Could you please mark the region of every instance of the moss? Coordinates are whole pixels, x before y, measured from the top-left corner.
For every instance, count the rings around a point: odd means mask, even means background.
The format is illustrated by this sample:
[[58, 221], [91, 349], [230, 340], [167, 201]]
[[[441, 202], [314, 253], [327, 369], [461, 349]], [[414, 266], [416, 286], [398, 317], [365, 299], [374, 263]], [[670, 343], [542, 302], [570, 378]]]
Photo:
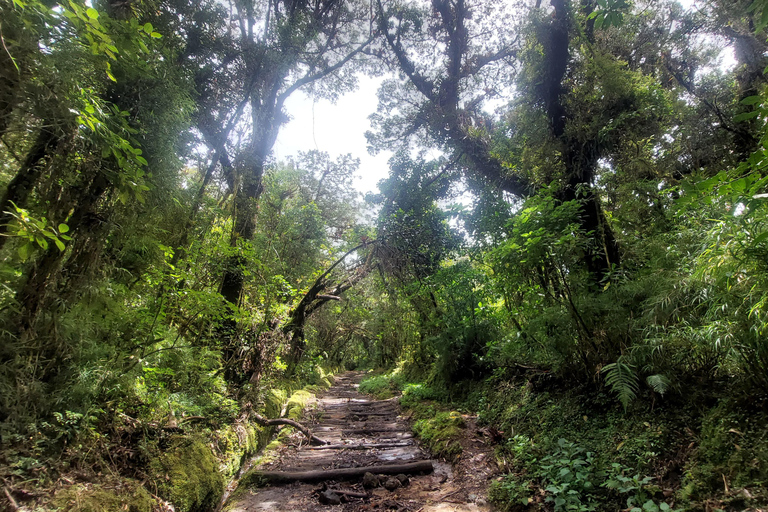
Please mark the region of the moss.
[[152, 475], [157, 478], [158, 488], [162, 496], [173, 504], [177, 512], [206, 512], [215, 508], [223, 493], [225, 484], [224, 478], [219, 468], [219, 462], [203, 438], [198, 437], [178, 440], [173, 445], [165, 454], [151, 464]]
[[296, 421], [300, 420], [308, 402], [313, 396], [311, 393], [305, 390], [300, 390], [293, 394], [288, 401], [286, 408], [286, 417]]
[[274, 388], [269, 390], [265, 393], [264, 404], [264, 414], [268, 417], [272, 418], [277, 417], [280, 413], [284, 404], [285, 404], [288, 398], [288, 392], [284, 389], [278, 389]]
[[359, 386], [359, 392], [369, 394], [380, 400], [387, 399], [397, 395], [405, 384], [400, 374], [397, 370], [388, 374], [372, 375], [364, 379]]
[[433, 455], [444, 458], [448, 460], [456, 460], [462, 452], [462, 448], [459, 439], [463, 434], [463, 431], [466, 426], [465, 422], [461, 414], [455, 411], [447, 412], [445, 411], [434, 414], [429, 417], [416, 421], [413, 426], [414, 431], [428, 448]]
[[57, 493], [51, 504], [53, 508], [62, 512], [111, 512], [120, 510], [131, 512], [152, 512], [155, 501], [146, 489], [137, 483], [130, 481], [120, 483], [119, 489], [109, 489], [99, 485], [79, 485], [69, 487]]
[[267, 429], [251, 424], [236, 423], [228, 426], [216, 432], [214, 438], [214, 445], [218, 452], [218, 457], [221, 461], [222, 471], [226, 476], [231, 477], [236, 474], [246, 457], [253, 455], [266, 441], [264, 437], [269, 435]]

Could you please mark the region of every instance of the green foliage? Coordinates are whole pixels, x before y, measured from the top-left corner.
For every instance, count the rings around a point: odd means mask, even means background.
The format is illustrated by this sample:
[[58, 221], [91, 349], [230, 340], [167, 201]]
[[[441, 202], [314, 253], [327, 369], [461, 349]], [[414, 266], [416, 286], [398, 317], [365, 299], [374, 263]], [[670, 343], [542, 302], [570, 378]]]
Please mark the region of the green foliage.
[[[617, 396], [626, 411], [630, 402], [635, 399], [639, 388], [638, 379], [633, 366], [624, 362], [620, 358], [617, 362], [606, 365], [601, 371], [605, 376], [606, 383]], [[661, 384], [657, 378], [652, 380], [658, 388]]]
[[489, 500], [495, 504], [501, 510], [505, 512], [519, 509], [520, 506], [528, 506], [533, 500], [531, 497], [534, 491], [534, 483], [529, 479], [521, 477], [512, 473], [507, 473], [502, 480], [492, 482], [488, 492]]
[[29, 258], [36, 245], [44, 250], [48, 250], [48, 240], [53, 241], [56, 246], [60, 251], [64, 251], [66, 247], [63, 241], [72, 239], [66, 234], [70, 229], [65, 223], [60, 223], [57, 227], [49, 225], [45, 217], [37, 219], [30, 215], [28, 211], [11, 203], [16, 211], [7, 212], [16, 222], [10, 226], [10, 232], [7, 236], [14, 236], [22, 239], [18, 248], [18, 252], [19, 256], [23, 262]]
[[104, 485], [89, 486], [85, 485], [78, 485], [67, 488], [57, 493], [51, 504], [56, 510], [70, 512], [108, 512], [118, 510], [125, 510], [129, 512], [152, 512], [157, 504], [148, 491], [137, 482], [133, 481], [126, 481], [116, 489], [111, 489]]
[[653, 477], [642, 477], [638, 474], [626, 476], [631, 470], [618, 463], [611, 463], [609, 470], [600, 465], [592, 452], [586, 451], [570, 441], [561, 438], [552, 452], [541, 459], [541, 474], [547, 486], [545, 489], [548, 494], [546, 500], [554, 503], [555, 510], [597, 510], [606, 500], [603, 489], [613, 490], [623, 495], [630, 494], [626, 499], [626, 507], [633, 512], [648, 512], [671, 511], [671, 507], [663, 501], [658, 503], [653, 499], [654, 491], [659, 489], [651, 484]]
[[381, 400], [390, 398], [396, 395], [400, 389], [398, 382], [398, 377], [399, 373], [391, 373], [393, 374], [375, 375], [365, 378], [360, 384], [358, 389], [361, 393], [370, 394]]
[[552, 452], [541, 459], [541, 469], [546, 483], [547, 501], [553, 502], [556, 511], [568, 510], [587, 511], [596, 510], [598, 502], [596, 492], [605, 474], [596, 467], [593, 453], [584, 450], [573, 443], [561, 438]]
[[744, 404], [725, 399], [706, 413], [702, 419], [700, 441], [691, 459], [687, 462], [681, 492], [682, 497], [692, 503], [700, 503], [713, 494], [724, 490], [724, 484], [733, 489], [747, 489], [748, 493], [723, 496], [726, 503], [732, 502], [731, 506], [735, 508], [748, 508], [751, 503], [763, 503], [767, 497], [764, 484], [768, 475], [768, 467], [766, 463], [768, 452], [768, 442], [764, 431], [765, 412], [754, 414]]

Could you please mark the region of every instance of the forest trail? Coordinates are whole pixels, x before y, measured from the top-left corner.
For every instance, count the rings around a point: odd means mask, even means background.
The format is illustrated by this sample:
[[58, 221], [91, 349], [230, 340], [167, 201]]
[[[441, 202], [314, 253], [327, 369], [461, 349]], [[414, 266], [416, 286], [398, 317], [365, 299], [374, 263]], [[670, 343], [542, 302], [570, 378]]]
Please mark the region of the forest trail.
[[[397, 399], [375, 400], [358, 392], [357, 387], [365, 374], [361, 372], [348, 372], [337, 377], [334, 386], [319, 397], [305, 420], [317, 436], [328, 442], [328, 446], [311, 446], [298, 434], [291, 438], [296, 442], [282, 448], [278, 457], [255, 468], [265, 472], [322, 472], [308, 482], [296, 482], [249, 489], [230, 502], [223, 510], [234, 512], [273, 511], [346, 511], [387, 510], [418, 512], [473, 512], [490, 510], [484, 497], [488, 482], [495, 471], [485, 464], [491, 460], [487, 448], [477, 440], [457, 466], [430, 459], [428, 453], [418, 446], [405, 417], [401, 416]], [[381, 486], [365, 489], [362, 476], [345, 479], [325, 479], [329, 471], [346, 468], [389, 467], [396, 465], [428, 465], [431, 461], [432, 471], [408, 474], [404, 484], [400, 486], [397, 473], [380, 477]], [[327, 489], [342, 490], [333, 495]], [[384, 470], [371, 470], [377, 475]]]

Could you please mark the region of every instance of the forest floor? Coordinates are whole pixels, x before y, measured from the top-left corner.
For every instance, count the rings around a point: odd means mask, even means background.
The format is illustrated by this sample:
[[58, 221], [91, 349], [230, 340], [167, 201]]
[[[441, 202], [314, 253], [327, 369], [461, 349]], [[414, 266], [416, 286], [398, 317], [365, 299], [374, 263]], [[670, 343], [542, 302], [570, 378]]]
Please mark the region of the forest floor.
[[[320, 396], [307, 410], [305, 421], [317, 436], [331, 444], [324, 446], [310, 446], [300, 434], [291, 435], [289, 444], [282, 445], [274, 456], [251, 471], [273, 472], [320, 471], [324, 473], [341, 468], [360, 468], [402, 465], [431, 461], [433, 471], [406, 475], [381, 475], [373, 468], [372, 473], [379, 481], [379, 486], [369, 475], [366, 487], [361, 476], [347, 480], [318, 477], [309, 483], [297, 482], [261, 487], [252, 486], [244, 492], [236, 492], [224, 509], [231, 512], [272, 511], [346, 511], [387, 510], [421, 512], [469, 512], [490, 510], [487, 500], [487, 490], [490, 482], [498, 473], [492, 449], [470, 416], [465, 419], [466, 425], [461, 439], [462, 455], [453, 464], [431, 459], [412, 434], [408, 418], [402, 415], [397, 399], [377, 400], [361, 394], [357, 388], [365, 372], [348, 372], [337, 377], [334, 386]], [[329, 492], [332, 488], [342, 492]]]

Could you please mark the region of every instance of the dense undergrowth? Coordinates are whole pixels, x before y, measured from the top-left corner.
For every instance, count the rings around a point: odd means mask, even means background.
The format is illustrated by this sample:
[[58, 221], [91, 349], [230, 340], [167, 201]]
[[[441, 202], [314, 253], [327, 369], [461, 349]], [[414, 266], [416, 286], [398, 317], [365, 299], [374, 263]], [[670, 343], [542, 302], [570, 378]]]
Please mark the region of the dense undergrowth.
[[[104, 425], [93, 424], [84, 430], [79, 415], [71, 412], [61, 418], [68, 430], [66, 440], [48, 438], [44, 432], [38, 433], [37, 451], [18, 451], [19, 444], [8, 446], [0, 454], [8, 465], [3, 478], [33, 474], [37, 480], [36, 490], [44, 493], [33, 510], [53, 510], [85, 512], [111, 512], [117, 510], [136, 512], [171, 510], [179, 512], [203, 512], [215, 509], [222, 498], [226, 486], [238, 473], [246, 461], [286, 435], [290, 428], [282, 428], [274, 441], [275, 427], [261, 427], [242, 414], [215, 417], [193, 416], [178, 408], [162, 423], [153, 422], [153, 417], [132, 417], [124, 412], [108, 428], [109, 435], [100, 434], [98, 428], [107, 429]], [[267, 417], [301, 418], [307, 403], [315, 392], [329, 388], [333, 379], [317, 366], [306, 374], [307, 384], [299, 388], [297, 381], [274, 381], [263, 392], [263, 400], [256, 411]], [[213, 395], [210, 400], [223, 401], [225, 397]], [[208, 407], [216, 410], [222, 404], [210, 403]], [[63, 453], [55, 441], [63, 443]], [[231, 408], [240, 409], [236, 403]]]
[[459, 412], [476, 416], [479, 425], [494, 429], [496, 461], [504, 477], [492, 483], [489, 496], [500, 510], [636, 510], [761, 510], [768, 502], [768, 438], [765, 427], [768, 416], [763, 403], [745, 405], [726, 392], [712, 393], [708, 402], [699, 397], [674, 394], [652, 404], [635, 404], [626, 411], [618, 408], [608, 390], [584, 386], [572, 386], [546, 373], [520, 369], [513, 373], [493, 376], [481, 381], [460, 382], [450, 388], [413, 375], [406, 379], [401, 371], [376, 375], [361, 383], [361, 390], [381, 396], [401, 393], [400, 404], [416, 418], [414, 430], [436, 456], [450, 458], [457, 453], [448, 448], [462, 433], [454, 428], [462, 423], [447, 424], [447, 418], [462, 418]]

